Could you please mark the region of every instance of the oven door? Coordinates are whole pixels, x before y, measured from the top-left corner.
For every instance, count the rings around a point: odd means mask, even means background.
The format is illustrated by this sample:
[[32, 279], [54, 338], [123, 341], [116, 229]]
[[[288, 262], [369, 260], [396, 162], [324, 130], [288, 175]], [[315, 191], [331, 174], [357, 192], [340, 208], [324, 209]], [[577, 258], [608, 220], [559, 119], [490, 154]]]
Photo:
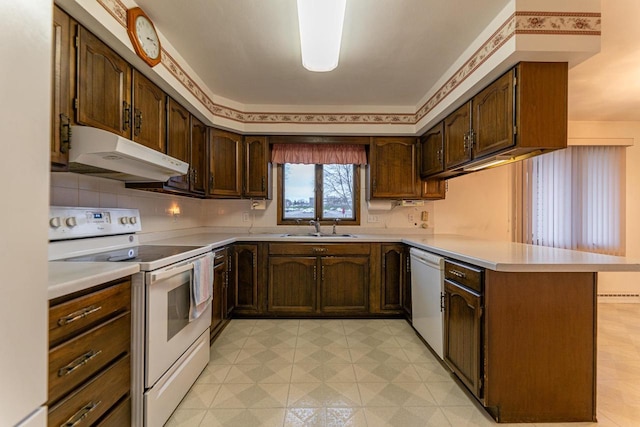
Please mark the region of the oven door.
[[194, 261], [203, 257], [197, 257], [174, 265], [145, 274], [146, 292], [146, 334], [147, 343], [145, 350], [145, 388], [151, 388], [161, 376], [166, 372], [209, 326], [211, 321], [211, 303], [199, 317], [189, 322], [190, 298], [194, 272]]

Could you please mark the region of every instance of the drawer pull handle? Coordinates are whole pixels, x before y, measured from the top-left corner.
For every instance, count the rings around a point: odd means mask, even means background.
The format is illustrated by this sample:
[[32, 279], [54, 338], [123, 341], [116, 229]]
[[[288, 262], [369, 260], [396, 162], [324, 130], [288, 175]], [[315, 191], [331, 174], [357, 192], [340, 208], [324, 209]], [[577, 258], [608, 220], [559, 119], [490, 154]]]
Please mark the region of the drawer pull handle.
[[315, 247], [311, 250], [313, 250], [313, 252], [327, 252], [327, 248], [319, 248]]
[[84, 419], [88, 417], [90, 413], [98, 407], [101, 403], [101, 401], [95, 402], [92, 401], [83, 407], [64, 423], [59, 427], [74, 427], [81, 423]]
[[101, 305], [96, 307], [92, 305], [84, 308], [59, 319], [58, 324], [59, 326], [63, 326], [73, 322], [81, 319], [102, 309]]
[[91, 350], [79, 357], [74, 360], [67, 365], [63, 367], [58, 370], [58, 377], [62, 377], [67, 375], [86, 364], [100, 354], [102, 351], [100, 350], [96, 352]]
[[466, 278], [466, 274], [465, 273], [458, 270], [449, 270], [449, 274], [450, 273], [455, 276], [461, 278]]

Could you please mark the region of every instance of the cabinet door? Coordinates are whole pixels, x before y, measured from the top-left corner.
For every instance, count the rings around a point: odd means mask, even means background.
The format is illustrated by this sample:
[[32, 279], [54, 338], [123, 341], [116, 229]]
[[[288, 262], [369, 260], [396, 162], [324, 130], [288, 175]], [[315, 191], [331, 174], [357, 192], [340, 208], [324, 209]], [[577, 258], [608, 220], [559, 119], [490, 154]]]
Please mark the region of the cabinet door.
[[416, 153], [416, 138], [404, 137], [397, 137], [393, 138], [373, 138], [370, 149], [370, 198], [415, 198], [420, 196], [420, 192]]
[[477, 397], [481, 397], [481, 354], [480, 350], [481, 342], [481, 320], [482, 312], [480, 295], [460, 286], [446, 279], [444, 285], [445, 291], [444, 360], [460, 379]]
[[445, 168], [449, 169], [471, 160], [471, 145], [469, 140], [471, 125], [471, 103], [467, 102], [454, 112], [447, 117], [444, 121]]
[[420, 139], [421, 152], [420, 159], [420, 175], [422, 178], [426, 178], [431, 175], [439, 173], [444, 170], [444, 122], [441, 122], [433, 128], [426, 132]]
[[511, 146], [515, 144], [514, 125], [514, 87], [515, 71], [511, 70], [487, 87], [472, 99], [473, 110], [474, 152], [473, 157], [477, 158]]
[[436, 200], [441, 199], [445, 199], [446, 195], [446, 181], [438, 179], [430, 179], [421, 182], [421, 190], [422, 188], [421, 198], [426, 199]]
[[235, 245], [233, 252], [233, 276], [235, 280], [235, 299], [234, 304], [236, 310], [241, 310], [254, 312], [258, 312], [259, 308], [257, 290], [257, 276], [258, 270], [257, 266], [258, 250], [257, 245], [253, 244], [246, 244], [244, 245]]
[[268, 312], [290, 312], [311, 313], [316, 311], [317, 257], [269, 257], [268, 304]]
[[271, 165], [269, 157], [269, 148], [266, 136], [244, 136], [244, 166], [243, 195], [247, 197], [264, 198], [271, 199]]
[[235, 198], [241, 196], [241, 184], [242, 180], [241, 169], [242, 165], [241, 160], [241, 136], [233, 133], [212, 129], [209, 145], [209, 195], [215, 196]]
[[236, 284], [235, 277], [233, 273], [234, 267], [233, 269], [235, 255], [233, 249], [227, 249], [227, 255], [226, 270], [227, 272], [225, 280], [226, 280], [226, 285], [224, 288], [224, 295], [223, 299], [225, 304], [224, 314], [225, 318], [230, 318], [235, 307], [236, 288]]
[[166, 97], [164, 92], [158, 87], [136, 70], [133, 70], [133, 141], [160, 152], [165, 152], [166, 114]]
[[199, 120], [195, 117], [191, 116], [191, 157], [189, 162], [191, 167], [190, 184], [190, 192], [204, 195], [206, 191], [206, 178], [207, 174], [206, 161], [207, 127]]
[[103, 129], [128, 138], [131, 134], [131, 66], [106, 45], [83, 27], [79, 27], [78, 67], [77, 76], [77, 119], [78, 123]]
[[[168, 98], [167, 107], [167, 154], [172, 157], [176, 158], [185, 162], [190, 162], [190, 115], [187, 110], [171, 98]], [[181, 176], [170, 178], [166, 185], [179, 189], [188, 190], [189, 185], [188, 174]]]
[[320, 257], [320, 311], [325, 312], [351, 312], [366, 313], [368, 309], [369, 267], [369, 257], [357, 257], [342, 256], [338, 257]]
[[213, 335], [216, 329], [221, 325], [224, 318], [223, 292], [226, 284], [226, 263], [218, 264], [214, 269], [213, 295], [212, 306], [212, 317], [211, 322], [210, 331]]
[[53, 170], [65, 170], [68, 163], [68, 152], [70, 140], [70, 129], [72, 113], [72, 73], [74, 57], [72, 44], [73, 22], [69, 15], [54, 5], [53, 21], [52, 78], [52, 108], [50, 158]]
[[382, 244], [381, 249], [382, 268], [381, 277], [381, 304], [380, 308], [383, 310], [399, 310], [401, 307], [401, 290], [404, 285], [404, 249], [403, 245], [393, 244]]

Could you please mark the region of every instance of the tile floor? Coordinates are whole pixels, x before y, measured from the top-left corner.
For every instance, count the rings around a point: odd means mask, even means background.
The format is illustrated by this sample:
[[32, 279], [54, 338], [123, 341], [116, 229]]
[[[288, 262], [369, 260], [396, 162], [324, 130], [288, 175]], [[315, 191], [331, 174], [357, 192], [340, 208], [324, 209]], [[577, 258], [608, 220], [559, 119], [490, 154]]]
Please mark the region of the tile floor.
[[[403, 320], [262, 320], [233, 320], [211, 347], [211, 361], [167, 423], [168, 427], [223, 426], [253, 427], [308, 426], [403, 426], [485, 426], [496, 425], [455, 381], [416, 336], [412, 328]], [[598, 423], [537, 424], [547, 426], [572, 426], [628, 427], [640, 426], [640, 304], [599, 304], [598, 405]]]

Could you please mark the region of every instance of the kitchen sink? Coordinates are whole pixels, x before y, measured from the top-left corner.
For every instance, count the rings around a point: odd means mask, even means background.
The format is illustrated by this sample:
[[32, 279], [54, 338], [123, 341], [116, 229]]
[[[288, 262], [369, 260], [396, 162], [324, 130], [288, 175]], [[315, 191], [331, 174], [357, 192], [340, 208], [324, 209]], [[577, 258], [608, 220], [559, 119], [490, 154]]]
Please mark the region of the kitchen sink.
[[285, 233], [279, 237], [307, 237], [330, 238], [356, 238], [357, 236], [353, 234], [335, 234], [315, 233]]

